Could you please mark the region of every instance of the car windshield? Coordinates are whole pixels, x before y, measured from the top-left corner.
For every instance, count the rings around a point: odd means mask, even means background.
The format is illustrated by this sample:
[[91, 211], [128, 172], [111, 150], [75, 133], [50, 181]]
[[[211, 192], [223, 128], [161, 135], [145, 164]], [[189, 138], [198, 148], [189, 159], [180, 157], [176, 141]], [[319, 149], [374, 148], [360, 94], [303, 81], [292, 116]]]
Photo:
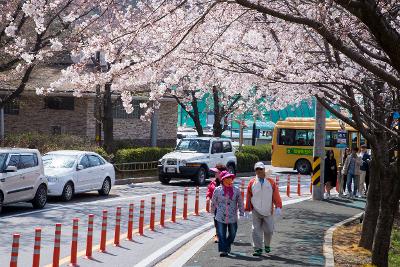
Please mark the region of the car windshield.
[[209, 152], [210, 142], [209, 140], [193, 139], [183, 139], [179, 144], [176, 149], [178, 151], [193, 151], [201, 153], [207, 153]]
[[77, 156], [73, 155], [64, 155], [52, 154], [48, 154], [43, 156], [43, 164], [45, 168], [72, 168], [74, 165], [77, 158]]
[[4, 165], [8, 155], [7, 153], [0, 153], [0, 167], [1, 171], [5, 166]]

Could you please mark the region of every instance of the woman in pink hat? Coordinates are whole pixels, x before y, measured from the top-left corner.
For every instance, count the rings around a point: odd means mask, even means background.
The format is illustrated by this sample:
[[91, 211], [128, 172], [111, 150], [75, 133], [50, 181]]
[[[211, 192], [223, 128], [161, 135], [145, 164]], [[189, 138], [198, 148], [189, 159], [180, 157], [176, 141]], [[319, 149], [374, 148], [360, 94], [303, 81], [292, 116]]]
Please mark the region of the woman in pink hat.
[[[215, 188], [218, 188], [216, 187], [220, 186], [220, 173], [227, 170], [226, 166], [221, 164], [216, 164], [218, 165], [214, 168], [211, 168], [209, 169], [215, 173], [215, 179], [211, 181], [209, 185], [208, 185], [206, 197], [207, 201], [211, 201]], [[217, 231], [214, 237], [214, 242], [218, 244], [218, 240]], [[214, 225], [217, 230], [217, 222], [215, 219], [216, 210], [215, 209], [214, 216]]]
[[218, 248], [221, 257], [226, 257], [231, 251], [231, 246], [235, 238], [237, 230], [238, 208], [241, 216], [244, 216], [244, 208], [243, 201], [240, 190], [236, 187], [233, 186], [233, 182], [235, 175], [230, 173], [227, 171], [222, 171], [220, 174], [221, 185], [216, 188], [212, 197], [212, 213], [216, 210], [215, 217], [217, 224], [217, 233], [219, 241], [218, 244]]

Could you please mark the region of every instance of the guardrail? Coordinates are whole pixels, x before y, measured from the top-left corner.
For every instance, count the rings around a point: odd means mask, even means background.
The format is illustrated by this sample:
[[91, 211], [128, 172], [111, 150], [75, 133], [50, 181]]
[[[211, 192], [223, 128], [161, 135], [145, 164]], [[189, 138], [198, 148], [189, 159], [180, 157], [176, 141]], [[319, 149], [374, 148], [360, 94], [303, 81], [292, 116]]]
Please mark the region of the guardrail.
[[120, 172], [126, 172], [143, 171], [156, 170], [158, 165], [158, 161], [152, 161], [150, 162], [134, 162], [128, 163], [114, 164], [115, 169]]

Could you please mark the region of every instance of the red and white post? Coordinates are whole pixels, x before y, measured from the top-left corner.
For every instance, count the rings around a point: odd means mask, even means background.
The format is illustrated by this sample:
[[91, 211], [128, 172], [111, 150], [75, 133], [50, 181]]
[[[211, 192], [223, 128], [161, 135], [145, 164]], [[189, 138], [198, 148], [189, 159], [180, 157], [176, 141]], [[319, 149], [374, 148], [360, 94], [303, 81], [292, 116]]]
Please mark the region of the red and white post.
[[116, 221], [114, 235], [114, 246], [120, 246], [120, 233], [121, 215], [121, 207], [117, 207], [116, 214]]
[[89, 214], [88, 217], [88, 226], [87, 233], [86, 250], [86, 256], [84, 256], [88, 259], [92, 259], [93, 235], [93, 234], [94, 214]]
[[275, 178], [277, 187], [279, 188], [280, 183], [280, 179], [279, 176], [275, 176], [277, 177]]
[[171, 221], [175, 223], [176, 221], [176, 213], [177, 197], [177, 192], [173, 192], [173, 199], [172, 210]]
[[153, 197], [151, 199], [151, 206], [150, 223], [150, 230], [153, 231], [155, 230], [155, 211], [156, 199], [157, 198]]
[[39, 267], [40, 265], [40, 257], [41, 239], [41, 228], [36, 228], [35, 231], [34, 247], [33, 256], [33, 262], [32, 267]]
[[301, 196], [301, 177], [302, 176], [298, 175], [298, 179], [297, 190], [297, 195], [300, 196]]
[[206, 199], [206, 212], [209, 213], [210, 211], [210, 200], [208, 199]]
[[287, 197], [290, 197], [290, 193], [291, 189], [290, 188], [291, 177], [292, 176], [288, 175], [287, 180], [287, 190], [286, 191]]
[[133, 229], [133, 225], [134, 209], [134, 205], [132, 202], [129, 206], [128, 224], [128, 227], [127, 240], [132, 241], [133, 239], [132, 235]]
[[166, 200], [166, 194], [162, 194], [162, 202], [160, 216], [160, 224], [163, 228], [165, 225], [165, 216]]
[[18, 260], [19, 248], [20, 234], [13, 234], [13, 238], [12, 247], [10, 263], [10, 267], [17, 267]]
[[79, 219], [74, 217], [73, 222], [72, 240], [71, 245], [71, 251], [70, 266], [78, 266], [77, 261], [78, 242], [78, 227]]
[[54, 241], [53, 260], [53, 267], [59, 267], [60, 253], [61, 235], [61, 227], [62, 227], [61, 223], [57, 223], [55, 227], [55, 236]]
[[183, 219], [186, 220], [187, 220], [188, 206], [188, 188], [185, 188], [184, 192], [184, 196], [183, 211]]
[[107, 229], [107, 210], [103, 210], [102, 217], [102, 227], [101, 232], [100, 247], [99, 251], [103, 253], [106, 252], [106, 247]]
[[196, 189], [195, 204], [195, 215], [198, 216], [199, 216], [199, 188], [197, 185]]
[[140, 209], [139, 226], [139, 234], [142, 235], [144, 234], [144, 213], [145, 201], [143, 200], [141, 200]]

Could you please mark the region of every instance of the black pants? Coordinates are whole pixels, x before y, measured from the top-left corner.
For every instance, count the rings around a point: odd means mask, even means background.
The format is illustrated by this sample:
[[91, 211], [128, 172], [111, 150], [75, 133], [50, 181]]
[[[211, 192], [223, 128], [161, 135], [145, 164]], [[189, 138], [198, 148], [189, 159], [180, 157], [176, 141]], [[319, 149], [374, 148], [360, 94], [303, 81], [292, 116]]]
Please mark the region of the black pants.
[[347, 175], [342, 175], [343, 183], [343, 192], [347, 191], [346, 190], [347, 179]]

